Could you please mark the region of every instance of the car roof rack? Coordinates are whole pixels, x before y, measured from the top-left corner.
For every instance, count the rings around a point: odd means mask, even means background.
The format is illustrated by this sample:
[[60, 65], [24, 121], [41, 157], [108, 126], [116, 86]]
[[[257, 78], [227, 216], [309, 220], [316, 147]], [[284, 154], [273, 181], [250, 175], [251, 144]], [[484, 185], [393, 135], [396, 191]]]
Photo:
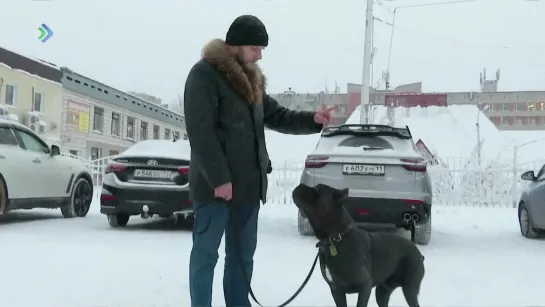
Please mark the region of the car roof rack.
[[386, 125], [362, 124], [345, 124], [347, 125], [331, 126], [324, 128], [321, 135], [324, 137], [330, 137], [338, 135], [371, 135], [392, 136], [397, 137], [403, 139], [411, 139], [412, 135], [408, 126], [405, 126], [405, 128], [399, 128]]

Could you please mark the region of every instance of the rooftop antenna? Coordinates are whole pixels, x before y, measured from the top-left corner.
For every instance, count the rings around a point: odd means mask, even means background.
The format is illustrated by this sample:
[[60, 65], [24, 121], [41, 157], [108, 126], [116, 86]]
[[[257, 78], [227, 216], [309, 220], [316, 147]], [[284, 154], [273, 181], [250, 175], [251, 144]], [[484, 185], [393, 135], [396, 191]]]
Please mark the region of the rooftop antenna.
[[385, 85], [385, 89], [387, 92], [390, 88], [390, 81], [389, 83], [390, 78], [390, 74], [388, 70], [384, 70], [382, 74], [382, 78], [384, 81]]

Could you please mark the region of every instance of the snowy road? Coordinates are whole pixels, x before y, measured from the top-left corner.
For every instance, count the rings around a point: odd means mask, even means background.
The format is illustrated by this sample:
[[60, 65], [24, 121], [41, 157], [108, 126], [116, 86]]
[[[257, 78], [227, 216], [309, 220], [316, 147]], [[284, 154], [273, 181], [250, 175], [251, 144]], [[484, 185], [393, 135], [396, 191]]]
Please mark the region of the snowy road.
[[[188, 287], [188, 263], [191, 240], [191, 233], [181, 229], [168, 220], [156, 219], [144, 221], [137, 217], [130, 221], [127, 229], [111, 229], [95, 205], [86, 219], [64, 220], [58, 210], [48, 211], [13, 212], [0, 226], [0, 257], [2, 264], [0, 279], [0, 306], [35, 307], [68, 307], [129, 306], [133, 307], [170, 306], [189, 306]], [[518, 232], [515, 209], [455, 208], [435, 207], [434, 214], [432, 244], [421, 248], [426, 257], [426, 274], [420, 298], [422, 306], [523, 306], [544, 304], [545, 298], [542, 287], [545, 270], [545, 242], [541, 240], [526, 240]], [[268, 204], [262, 209], [253, 285], [259, 300], [267, 306], [277, 305], [289, 297], [298, 287], [307, 273], [316, 251], [313, 239], [296, 236], [296, 210], [285, 205]], [[332, 306], [333, 302], [325, 283], [317, 271], [306, 288], [291, 306]], [[214, 306], [223, 306], [221, 279], [223, 261], [221, 253], [216, 276]], [[399, 289], [392, 297], [391, 305], [407, 306]], [[356, 297], [350, 297], [351, 304], [355, 304]], [[371, 306], [376, 306], [373, 298]]]

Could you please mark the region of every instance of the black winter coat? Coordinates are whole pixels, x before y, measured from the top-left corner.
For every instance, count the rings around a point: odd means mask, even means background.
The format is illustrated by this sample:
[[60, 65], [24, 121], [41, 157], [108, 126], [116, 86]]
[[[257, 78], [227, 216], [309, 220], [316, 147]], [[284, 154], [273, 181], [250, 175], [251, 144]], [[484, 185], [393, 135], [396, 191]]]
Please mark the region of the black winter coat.
[[257, 204], [261, 201], [266, 202], [267, 186], [267, 168], [270, 163], [265, 141], [264, 127], [286, 134], [311, 134], [321, 132], [322, 126], [314, 123], [314, 112], [298, 112], [289, 110], [279, 105], [278, 102], [265, 93], [265, 78], [256, 64], [241, 65], [228, 51], [223, 40], [213, 40], [204, 47], [202, 59], [193, 66], [187, 78], [184, 95], [184, 109], [187, 133], [191, 148], [191, 161], [189, 178], [190, 190], [190, 197], [193, 202], [208, 203], [222, 202], [214, 197], [214, 188], [231, 181], [233, 189], [232, 204]]

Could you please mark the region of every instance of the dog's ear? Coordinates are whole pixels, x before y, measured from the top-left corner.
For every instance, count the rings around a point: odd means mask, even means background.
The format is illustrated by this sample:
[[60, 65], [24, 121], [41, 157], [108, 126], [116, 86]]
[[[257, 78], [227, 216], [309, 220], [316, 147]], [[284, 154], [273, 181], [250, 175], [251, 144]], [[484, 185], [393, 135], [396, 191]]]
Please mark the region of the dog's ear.
[[347, 188], [343, 188], [345, 189], [336, 190], [334, 194], [334, 199], [337, 201], [342, 200], [348, 197], [349, 195], [349, 189]]
[[305, 206], [316, 201], [317, 197], [317, 192], [315, 188], [308, 186], [304, 184], [300, 184], [293, 190], [292, 195], [293, 200], [297, 207]]

